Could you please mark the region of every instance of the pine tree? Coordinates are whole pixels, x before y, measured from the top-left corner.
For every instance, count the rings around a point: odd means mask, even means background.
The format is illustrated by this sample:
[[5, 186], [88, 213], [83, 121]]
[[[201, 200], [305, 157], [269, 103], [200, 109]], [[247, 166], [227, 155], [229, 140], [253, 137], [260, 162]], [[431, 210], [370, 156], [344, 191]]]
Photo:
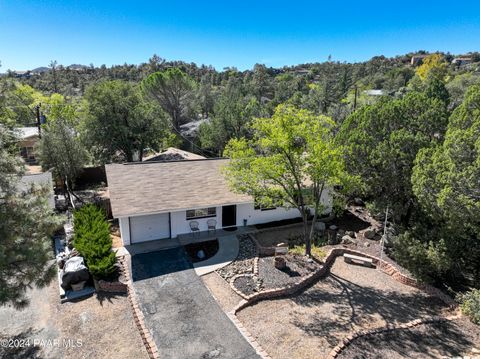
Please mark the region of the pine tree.
[[19, 308], [29, 304], [25, 295], [26, 289], [33, 285], [41, 287], [49, 283], [55, 274], [55, 266], [51, 261], [53, 254], [51, 247], [51, 236], [54, 230], [61, 225], [61, 217], [55, 216], [48, 203], [47, 195], [48, 189], [37, 186], [25, 189], [20, 188], [20, 180], [24, 170], [21, 159], [13, 154], [12, 145], [15, 141], [11, 131], [0, 124], [0, 305], [9, 303]]

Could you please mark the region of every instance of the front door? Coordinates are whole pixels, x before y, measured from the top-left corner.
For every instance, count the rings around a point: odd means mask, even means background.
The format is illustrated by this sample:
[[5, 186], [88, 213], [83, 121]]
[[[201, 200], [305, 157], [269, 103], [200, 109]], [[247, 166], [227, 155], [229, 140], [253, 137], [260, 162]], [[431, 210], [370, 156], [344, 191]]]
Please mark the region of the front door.
[[222, 227], [236, 226], [236, 205], [231, 205], [227, 206], [223, 206], [222, 209]]

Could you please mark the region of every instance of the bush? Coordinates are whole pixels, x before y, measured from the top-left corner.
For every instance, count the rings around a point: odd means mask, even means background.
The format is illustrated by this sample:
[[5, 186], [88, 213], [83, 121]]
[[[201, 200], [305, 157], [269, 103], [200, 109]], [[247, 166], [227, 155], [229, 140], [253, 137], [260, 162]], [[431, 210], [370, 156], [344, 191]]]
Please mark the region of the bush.
[[88, 204], [79, 209], [74, 212], [74, 246], [84, 258], [89, 269], [94, 278], [103, 278], [107, 277], [115, 271], [115, 263], [116, 259], [115, 254], [112, 250], [112, 243], [109, 226], [104, 211], [98, 207], [92, 204]]
[[465, 293], [458, 296], [458, 301], [460, 302], [460, 306], [463, 314], [470, 318], [473, 323], [480, 325], [480, 289], [475, 289], [466, 293]]

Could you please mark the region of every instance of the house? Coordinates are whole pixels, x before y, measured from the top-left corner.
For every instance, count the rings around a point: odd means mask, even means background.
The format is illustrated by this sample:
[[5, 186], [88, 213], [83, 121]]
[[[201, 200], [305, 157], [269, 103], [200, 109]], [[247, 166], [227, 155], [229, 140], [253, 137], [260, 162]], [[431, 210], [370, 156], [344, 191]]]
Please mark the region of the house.
[[20, 154], [27, 164], [36, 164], [37, 160], [35, 156], [34, 149], [35, 146], [39, 140], [39, 131], [38, 127], [21, 127], [17, 129], [17, 132], [20, 140], [16, 143], [20, 149]]
[[205, 157], [194, 153], [178, 149], [173, 147], [169, 147], [164, 151], [157, 153], [152, 154], [148, 156], [144, 156], [142, 160], [145, 161], [160, 161], [183, 160], [205, 159]]
[[[207, 231], [207, 221], [213, 218], [216, 222], [216, 228], [223, 228], [264, 223], [300, 217], [297, 209], [277, 208], [259, 208], [255, 206], [253, 198], [249, 196], [231, 192], [221, 169], [228, 163], [229, 159], [200, 159], [187, 161], [145, 162], [106, 165], [107, 179], [113, 217], [118, 218], [122, 240], [124, 245], [160, 239], [174, 238], [181, 234], [190, 233], [190, 221], [198, 222], [200, 231]], [[322, 201], [329, 214], [331, 210], [331, 196], [326, 192]]]
[[467, 65], [473, 62], [473, 61], [471, 57], [458, 57], [453, 59], [452, 64], [454, 64], [458, 66], [462, 66]]
[[411, 57], [411, 61], [410, 61], [412, 66], [417, 66], [422, 64], [424, 59], [428, 56], [430, 56], [427, 54], [419, 54]]

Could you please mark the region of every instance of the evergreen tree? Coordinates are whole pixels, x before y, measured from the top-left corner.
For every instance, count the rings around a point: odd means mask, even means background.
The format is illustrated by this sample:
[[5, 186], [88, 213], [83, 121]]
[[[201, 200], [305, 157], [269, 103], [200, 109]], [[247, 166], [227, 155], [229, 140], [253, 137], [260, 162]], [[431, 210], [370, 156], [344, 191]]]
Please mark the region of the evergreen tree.
[[26, 306], [28, 302], [25, 296], [25, 291], [32, 285], [43, 286], [49, 283], [56, 273], [56, 267], [50, 260], [54, 258], [51, 248], [51, 236], [54, 230], [60, 226], [62, 219], [54, 214], [48, 203], [47, 194], [51, 189], [35, 186], [23, 189], [20, 180], [24, 172], [22, 161], [10, 151], [15, 140], [11, 133], [0, 124], [0, 304], [10, 303], [17, 307]]

